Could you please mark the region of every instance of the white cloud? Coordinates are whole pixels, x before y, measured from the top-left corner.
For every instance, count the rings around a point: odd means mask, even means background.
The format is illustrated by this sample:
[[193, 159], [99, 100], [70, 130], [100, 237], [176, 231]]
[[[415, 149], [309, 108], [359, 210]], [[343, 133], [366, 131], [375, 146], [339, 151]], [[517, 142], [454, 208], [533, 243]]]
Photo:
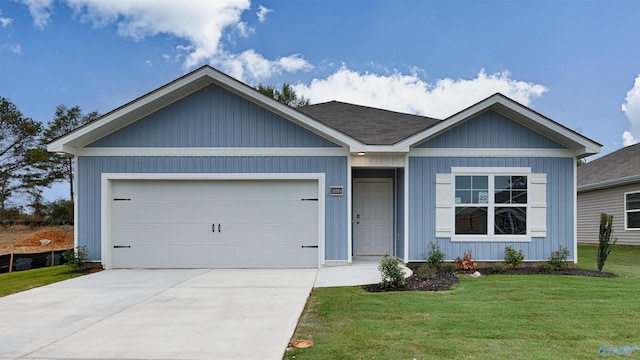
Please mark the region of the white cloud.
[[0, 27], [5, 28], [9, 26], [13, 21], [13, 19], [11, 18], [3, 17], [2, 15], [2, 11], [0, 8]]
[[22, 46], [18, 43], [4, 43], [0, 48], [0, 50], [8, 52], [18, 56], [22, 54]]
[[259, 5], [257, 15], [260, 23], [263, 23], [266, 19], [266, 17], [268, 13], [273, 12], [273, 10], [266, 7], [262, 5]]
[[53, 4], [53, 0], [20, 0], [23, 4], [27, 5], [31, 16], [32, 16], [34, 23], [36, 27], [42, 30], [49, 22], [51, 15], [51, 8]]
[[542, 85], [510, 79], [510, 72], [501, 72], [487, 75], [483, 70], [474, 79], [454, 79], [446, 78], [430, 83], [420, 78], [417, 71], [413, 74], [408, 75], [397, 72], [390, 75], [383, 75], [368, 73], [361, 73], [348, 69], [345, 65], [325, 79], [314, 79], [309, 85], [299, 84], [294, 86], [295, 91], [316, 103], [335, 100], [438, 118], [445, 118], [497, 92], [501, 93], [529, 107], [531, 100], [541, 96], [547, 89]]
[[[251, 49], [238, 53], [230, 53], [224, 48], [223, 35], [230, 36], [234, 34], [245, 37], [250, 36], [255, 30], [241, 20], [242, 13], [250, 9], [250, 0], [217, 0], [213, 1], [191, 0], [172, 1], [146, 0], [58, 0], [73, 9], [80, 20], [90, 23], [97, 27], [102, 27], [112, 24], [116, 26], [119, 35], [139, 40], [160, 34], [170, 35], [186, 42], [175, 49], [179, 54], [173, 54], [175, 61], [182, 61], [185, 70], [189, 70], [205, 63], [215, 64], [224, 70], [233, 69], [232, 75], [243, 81], [260, 80], [285, 71], [292, 72], [314, 68], [302, 56], [296, 55], [272, 59], [267, 59]], [[43, 28], [50, 20], [53, 0], [18, 0], [28, 6], [36, 26]], [[257, 14], [260, 21], [264, 21], [267, 14], [273, 10], [259, 5]]]
[[270, 77], [281, 73], [285, 71], [290, 72], [301, 70], [309, 70], [313, 68], [302, 56], [298, 54], [280, 58], [275, 60], [271, 60], [264, 58], [261, 54], [257, 53], [252, 49], [250, 49], [238, 54], [227, 53], [215, 59], [213, 65], [222, 71], [235, 78], [245, 82], [254, 83], [261, 82]]
[[630, 129], [624, 132], [622, 136], [624, 146], [627, 146], [635, 144], [639, 142], [640, 132], [640, 75], [638, 75], [635, 80], [633, 88], [628, 92], [625, 99], [625, 103], [622, 104], [621, 108], [630, 123]]

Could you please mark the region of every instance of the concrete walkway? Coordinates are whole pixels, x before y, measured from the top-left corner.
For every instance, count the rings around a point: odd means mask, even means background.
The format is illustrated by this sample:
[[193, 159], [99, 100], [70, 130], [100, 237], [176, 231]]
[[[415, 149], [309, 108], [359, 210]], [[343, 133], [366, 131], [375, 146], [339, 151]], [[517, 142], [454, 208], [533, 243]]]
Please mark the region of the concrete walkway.
[[[355, 261], [350, 264], [332, 266], [328, 266], [320, 269], [314, 285], [315, 288], [327, 287], [350, 286], [355, 286], [379, 283], [381, 280], [381, 275], [378, 269], [379, 262], [375, 261]], [[407, 277], [412, 275], [412, 271], [403, 265], [401, 265]]]
[[302, 270], [109, 270], [0, 298], [0, 359], [281, 359], [303, 309], [316, 277], [317, 269]]

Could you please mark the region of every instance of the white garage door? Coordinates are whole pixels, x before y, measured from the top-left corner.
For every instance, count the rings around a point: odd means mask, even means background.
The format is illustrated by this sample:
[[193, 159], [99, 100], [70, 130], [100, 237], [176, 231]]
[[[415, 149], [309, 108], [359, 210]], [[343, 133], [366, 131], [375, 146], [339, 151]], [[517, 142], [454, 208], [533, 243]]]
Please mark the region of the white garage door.
[[113, 268], [318, 268], [318, 182], [306, 180], [249, 181], [195, 180], [113, 180], [112, 184], [111, 229], [111, 260]]

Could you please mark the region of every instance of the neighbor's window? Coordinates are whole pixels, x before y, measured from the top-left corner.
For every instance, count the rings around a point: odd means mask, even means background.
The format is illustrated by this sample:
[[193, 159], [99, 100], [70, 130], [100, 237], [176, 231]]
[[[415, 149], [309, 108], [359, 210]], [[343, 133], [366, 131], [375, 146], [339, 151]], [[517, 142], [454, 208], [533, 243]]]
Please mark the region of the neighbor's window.
[[640, 192], [636, 192], [634, 193], [625, 193], [625, 229], [635, 229], [640, 230]]
[[517, 175], [455, 175], [455, 235], [527, 235], [527, 207], [528, 201], [527, 176]]

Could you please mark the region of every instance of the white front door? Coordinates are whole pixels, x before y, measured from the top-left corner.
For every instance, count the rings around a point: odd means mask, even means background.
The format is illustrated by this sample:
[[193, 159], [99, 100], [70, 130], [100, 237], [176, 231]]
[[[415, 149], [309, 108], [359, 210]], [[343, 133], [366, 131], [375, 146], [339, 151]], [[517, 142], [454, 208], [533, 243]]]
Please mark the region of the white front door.
[[382, 256], [387, 254], [392, 255], [393, 223], [392, 217], [393, 199], [393, 183], [392, 179], [354, 179], [354, 209], [353, 214], [354, 238], [355, 256]]

